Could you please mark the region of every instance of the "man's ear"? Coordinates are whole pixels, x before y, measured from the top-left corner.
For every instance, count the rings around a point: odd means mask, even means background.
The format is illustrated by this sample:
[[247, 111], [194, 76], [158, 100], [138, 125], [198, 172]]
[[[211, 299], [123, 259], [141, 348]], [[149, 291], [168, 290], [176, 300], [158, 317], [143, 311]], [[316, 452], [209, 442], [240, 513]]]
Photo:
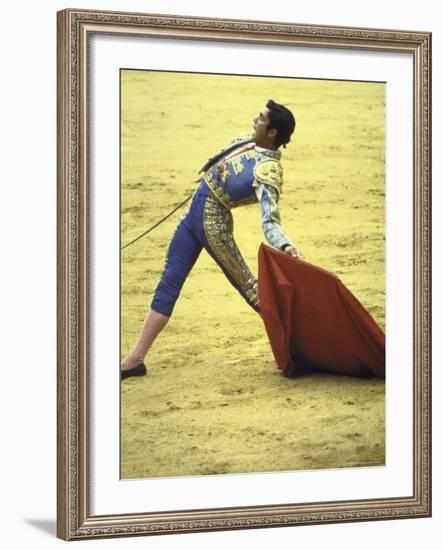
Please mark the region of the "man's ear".
[[268, 130], [268, 135], [273, 138], [275, 139], [277, 135], [277, 129], [275, 128], [270, 128], [272, 129]]

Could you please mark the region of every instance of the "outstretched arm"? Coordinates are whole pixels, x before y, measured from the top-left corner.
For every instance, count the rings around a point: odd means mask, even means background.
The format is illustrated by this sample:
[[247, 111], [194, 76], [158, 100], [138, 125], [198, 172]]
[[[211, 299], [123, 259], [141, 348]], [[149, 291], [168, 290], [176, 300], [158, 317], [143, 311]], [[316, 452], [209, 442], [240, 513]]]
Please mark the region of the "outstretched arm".
[[296, 257], [302, 257], [297, 249], [292, 243], [290, 239], [285, 235], [281, 226], [280, 214], [278, 206], [279, 192], [275, 187], [261, 183], [256, 190], [256, 194], [260, 204], [262, 228], [265, 236], [270, 245], [281, 250], [287, 254]]

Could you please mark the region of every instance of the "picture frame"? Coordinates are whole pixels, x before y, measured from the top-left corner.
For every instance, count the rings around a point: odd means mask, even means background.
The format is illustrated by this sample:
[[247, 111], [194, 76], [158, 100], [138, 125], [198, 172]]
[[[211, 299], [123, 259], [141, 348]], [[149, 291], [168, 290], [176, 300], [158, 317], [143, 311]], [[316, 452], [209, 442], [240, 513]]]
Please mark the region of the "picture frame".
[[[58, 211], [58, 312], [57, 427], [58, 431], [57, 510], [57, 535], [64, 540], [178, 533], [426, 517], [431, 515], [431, 188], [431, 34], [426, 32], [305, 25], [291, 23], [237, 20], [171, 15], [129, 13], [68, 9], [58, 13], [58, 163], [57, 167]], [[96, 319], [91, 300], [91, 236], [98, 207], [92, 200], [90, 151], [93, 146], [90, 93], [96, 67], [91, 60], [91, 43], [95, 36], [157, 41], [159, 50], [166, 39], [190, 41], [204, 47], [210, 44], [241, 44], [259, 46], [317, 49], [321, 53], [336, 49], [356, 53], [377, 52], [380, 56], [398, 53], [409, 55], [413, 69], [413, 133], [410, 162], [412, 166], [412, 233], [403, 237], [411, 253], [412, 295], [408, 295], [412, 308], [413, 324], [411, 338], [412, 360], [412, 459], [409, 474], [412, 490], [404, 495], [334, 500], [294, 499], [285, 502], [268, 504], [264, 493], [261, 503], [249, 506], [229, 505], [214, 507], [155, 508], [150, 511], [95, 513], [92, 508], [93, 493], [91, 481], [97, 467], [90, 454], [91, 441], [94, 437], [94, 425], [91, 419], [92, 395], [91, 359], [94, 345], [92, 335]]]

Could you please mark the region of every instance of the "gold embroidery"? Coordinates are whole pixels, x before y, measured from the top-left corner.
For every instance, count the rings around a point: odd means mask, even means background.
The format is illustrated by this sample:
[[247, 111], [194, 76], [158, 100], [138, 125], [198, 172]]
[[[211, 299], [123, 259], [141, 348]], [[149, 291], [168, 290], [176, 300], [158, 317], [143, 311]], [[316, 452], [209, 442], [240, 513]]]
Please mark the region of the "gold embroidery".
[[252, 183], [253, 187], [257, 188], [262, 182], [276, 189], [280, 195], [282, 188], [282, 180], [283, 170], [279, 160], [280, 156], [279, 151], [270, 151], [255, 147], [250, 147], [239, 155], [225, 159], [207, 172], [203, 178], [213, 193], [224, 207], [231, 209], [240, 206], [253, 203], [257, 201], [255, 193], [245, 199], [235, 202], [221, 186], [219, 181], [216, 176], [217, 171], [222, 182], [226, 182], [231, 173], [227, 166], [230, 162], [233, 170], [237, 175], [245, 168], [240, 158], [245, 158], [249, 159], [258, 158], [257, 163], [254, 168], [254, 179]]
[[205, 205], [203, 217], [203, 224], [206, 237], [209, 245], [213, 253], [249, 303], [257, 310], [259, 306], [259, 302], [257, 286], [257, 281], [244, 260], [235, 242], [233, 235], [233, 218], [231, 212], [220, 204], [212, 196], [208, 196]]
[[281, 164], [278, 160], [273, 159], [269, 159], [256, 164], [254, 171], [255, 178], [259, 184], [263, 183], [275, 188], [280, 193], [281, 193], [283, 182], [283, 170]]
[[231, 164], [236, 175], [238, 175], [244, 170], [244, 166], [241, 160], [241, 155], [236, 157], [235, 157], [230, 160]]
[[208, 173], [204, 178], [204, 180], [208, 186], [223, 206], [228, 209], [233, 208], [234, 204], [230, 197], [219, 185], [215, 178], [214, 178], [212, 173]]
[[222, 169], [219, 171], [221, 179], [225, 185], [230, 175], [230, 173], [226, 166], [227, 165], [222, 165]]

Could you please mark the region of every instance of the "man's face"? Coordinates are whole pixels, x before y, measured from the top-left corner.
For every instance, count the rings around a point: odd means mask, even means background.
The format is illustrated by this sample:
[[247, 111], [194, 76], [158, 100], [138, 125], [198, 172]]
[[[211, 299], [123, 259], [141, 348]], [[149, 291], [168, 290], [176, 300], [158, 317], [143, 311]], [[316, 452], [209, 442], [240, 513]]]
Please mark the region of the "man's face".
[[269, 115], [269, 110], [266, 106], [254, 120], [253, 126], [254, 128], [254, 132], [253, 139], [257, 145], [266, 148], [273, 148], [275, 140], [276, 134], [276, 129], [267, 129], [270, 122]]

